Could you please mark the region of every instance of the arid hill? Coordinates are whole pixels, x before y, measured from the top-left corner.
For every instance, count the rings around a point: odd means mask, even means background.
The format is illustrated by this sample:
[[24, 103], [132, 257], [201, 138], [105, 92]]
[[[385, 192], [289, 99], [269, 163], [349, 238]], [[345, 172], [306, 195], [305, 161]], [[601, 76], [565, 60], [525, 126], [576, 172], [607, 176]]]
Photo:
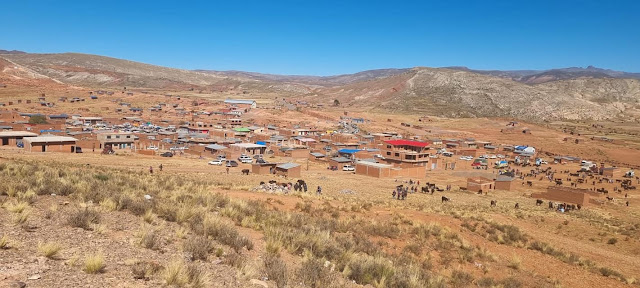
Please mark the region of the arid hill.
[[337, 76], [298, 76], [276, 75], [237, 71], [183, 70], [100, 56], [74, 53], [49, 54], [10, 53], [0, 54], [1, 82], [19, 81], [18, 85], [34, 85], [43, 82], [93, 88], [112, 87], [127, 87], [183, 90], [195, 89], [212, 93], [233, 90], [259, 97], [263, 95], [270, 99], [274, 96], [302, 99], [311, 103], [331, 104], [336, 98], [344, 106], [366, 109], [377, 109], [402, 113], [420, 113], [450, 117], [512, 117], [535, 121], [562, 119], [595, 119], [628, 118], [639, 107], [640, 95], [640, 80], [623, 78], [635, 78], [637, 74], [594, 68], [569, 68], [544, 71], [477, 71], [459, 67], [449, 69], [445, 68], [382, 69]]
[[629, 109], [637, 109], [640, 98], [640, 80], [606, 78], [602, 79], [586, 78], [550, 82], [536, 85], [528, 85], [507, 79], [458, 70], [425, 68], [417, 68], [403, 74], [385, 78], [342, 86], [316, 90], [314, 95], [309, 95], [308, 99], [338, 99], [342, 105], [357, 107], [365, 106], [400, 112], [421, 113], [450, 117], [491, 117], [500, 116], [534, 120], [569, 119], [603, 119], [619, 117]]

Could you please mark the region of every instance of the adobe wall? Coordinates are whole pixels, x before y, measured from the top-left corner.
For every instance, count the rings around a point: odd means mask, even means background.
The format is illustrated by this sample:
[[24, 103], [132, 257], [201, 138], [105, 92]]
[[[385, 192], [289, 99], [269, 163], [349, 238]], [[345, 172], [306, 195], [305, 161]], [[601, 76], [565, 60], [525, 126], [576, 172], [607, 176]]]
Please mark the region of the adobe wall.
[[556, 187], [548, 187], [546, 193], [533, 193], [532, 196], [534, 198], [540, 198], [548, 200], [566, 203], [584, 205], [588, 204], [591, 197], [592, 196], [588, 194], [576, 189], [552, 189]]
[[515, 181], [496, 181], [495, 184], [495, 189], [497, 190], [501, 190], [510, 191], [512, 190], [513, 182]]

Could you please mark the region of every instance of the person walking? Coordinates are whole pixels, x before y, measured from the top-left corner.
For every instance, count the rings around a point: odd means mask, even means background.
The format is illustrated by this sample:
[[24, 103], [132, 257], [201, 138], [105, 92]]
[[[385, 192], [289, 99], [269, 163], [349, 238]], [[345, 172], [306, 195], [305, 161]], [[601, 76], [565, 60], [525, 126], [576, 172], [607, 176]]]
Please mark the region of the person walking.
[[153, 174], [153, 167], [151, 166], [150, 165], [149, 170], [150, 174]]
[[163, 165], [161, 164], [160, 163], [159, 168], [160, 172], [164, 171], [163, 170]]
[[322, 195], [322, 189], [319, 185], [317, 188], [316, 194], [317, 192], [317, 195]]

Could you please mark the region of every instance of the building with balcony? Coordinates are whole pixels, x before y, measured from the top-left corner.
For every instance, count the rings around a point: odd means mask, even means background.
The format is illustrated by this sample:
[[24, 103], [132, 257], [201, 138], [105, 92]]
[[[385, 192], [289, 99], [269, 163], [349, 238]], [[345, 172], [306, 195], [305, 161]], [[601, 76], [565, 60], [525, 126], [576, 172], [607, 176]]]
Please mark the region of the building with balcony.
[[384, 146], [380, 149], [383, 159], [388, 163], [397, 166], [425, 166], [429, 161], [430, 152], [429, 151], [429, 143], [416, 141], [397, 139], [399, 140], [388, 140], [384, 141]]

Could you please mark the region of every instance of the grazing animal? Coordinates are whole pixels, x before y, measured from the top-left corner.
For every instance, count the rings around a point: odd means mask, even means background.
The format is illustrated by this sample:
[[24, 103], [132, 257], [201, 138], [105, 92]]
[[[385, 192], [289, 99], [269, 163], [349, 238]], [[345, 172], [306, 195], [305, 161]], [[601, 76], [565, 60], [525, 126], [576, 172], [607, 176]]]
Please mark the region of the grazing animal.
[[421, 190], [423, 193], [429, 193], [429, 187], [425, 186], [426, 187], [422, 187]]
[[549, 209], [553, 209], [554, 207], [553, 202], [549, 201]]
[[441, 197], [442, 203], [450, 201], [450, 199], [448, 197], [444, 196]]
[[492, 207], [496, 207], [497, 205], [497, 200], [491, 200], [490, 205]]
[[533, 184], [532, 181], [527, 181], [527, 185], [530, 187], [532, 187]]
[[536, 202], [536, 206], [539, 206], [543, 204], [543, 200], [537, 199]]
[[613, 201], [615, 199], [612, 197], [606, 196], [606, 199], [610, 201]]
[[261, 180], [260, 185], [264, 185], [265, 183], [266, 182], [262, 181]]
[[578, 205], [576, 206], [579, 211], [581, 209], [581, 205], [580, 204], [576, 204]]
[[269, 184], [277, 184], [277, 181], [273, 180], [269, 180]]
[[243, 175], [249, 175], [250, 170], [248, 169], [243, 169], [242, 172]]

